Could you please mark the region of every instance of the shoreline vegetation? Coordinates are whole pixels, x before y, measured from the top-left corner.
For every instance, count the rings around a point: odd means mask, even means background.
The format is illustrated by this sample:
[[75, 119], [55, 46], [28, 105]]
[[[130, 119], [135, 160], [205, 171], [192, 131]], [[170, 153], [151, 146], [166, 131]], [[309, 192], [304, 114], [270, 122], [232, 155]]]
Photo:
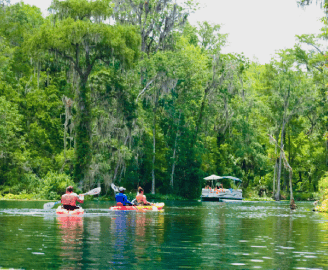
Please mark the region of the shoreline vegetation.
[[[2, 196], [0, 194], [0, 200], [27, 201], [57, 201], [61, 198], [52, 200], [42, 199], [38, 198], [39, 195], [33, 194], [13, 194], [9, 193]], [[167, 201], [165, 200], [180, 201], [192, 200], [197, 201], [201, 198], [195, 199], [189, 199], [179, 196], [172, 194], [162, 194], [156, 193], [155, 195], [151, 194], [145, 194], [148, 200], [159, 201]], [[299, 196], [294, 196], [296, 201], [318, 201], [317, 194], [311, 194], [306, 193], [302, 194], [299, 194]], [[115, 201], [114, 194], [109, 196], [85, 196], [85, 201], [93, 201], [97, 200], [104, 201]], [[259, 197], [261, 196], [250, 196], [244, 197], [244, 201], [276, 201], [271, 197], [265, 196]], [[136, 193], [132, 192], [126, 194], [131, 201], [136, 197]], [[328, 209], [328, 200], [326, 200], [326, 203], [323, 203], [324, 207], [319, 208], [321, 209]], [[286, 196], [282, 201], [289, 200]]]
[[59, 200], [68, 185], [72, 185], [78, 194], [96, 187], [102, 187], [101, 200], [114, 199], [110, 184], [117, 183], [132, 191], [138, 186], [143, 186], [149, 200], [199, 200], [205, 177], [212, 174], [237, 177], [242, 180], [243, 197], [247, 200], [291, 200], [291, 208], [295, 209], [294, 200], [320, 200], [318, 207], [324, 208], [328, 192], [328, 127], [327, 77], [328, 49], [321, 42], [323, 38], [328, 39], [327, 20], [322, 20], [322, 34], [297, 35], [295, 46], [276, 52], [271, 61], [263, 65], [238, 53], [223, 53], [223, 48], [228, 42], [228, 34], [221, 33], [221, 25], [203, 21], [193, 25], [189, 21], [189, 16], [198, 6], [197, 1], [153, 0], [92, 0], [52, 0], [50, 16], [43, 17], [39, 8], [21, 2], [14, 4], [3, 0], [0, 7], [0, 199], [17, 200]]

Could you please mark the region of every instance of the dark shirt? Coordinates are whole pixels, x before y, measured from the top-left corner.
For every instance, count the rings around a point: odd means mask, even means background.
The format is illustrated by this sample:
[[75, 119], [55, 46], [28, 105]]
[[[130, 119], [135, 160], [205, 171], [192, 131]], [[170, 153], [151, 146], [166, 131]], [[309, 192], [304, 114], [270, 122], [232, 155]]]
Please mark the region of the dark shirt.
[[123, 206], [129, 205], [133, 205], [132, 204], [128, 199], [126, 195], [122, 193], [117, 193], [119, 194], [116, 194], [115, 198], [117, 203], [119, 202], [123, 204]]

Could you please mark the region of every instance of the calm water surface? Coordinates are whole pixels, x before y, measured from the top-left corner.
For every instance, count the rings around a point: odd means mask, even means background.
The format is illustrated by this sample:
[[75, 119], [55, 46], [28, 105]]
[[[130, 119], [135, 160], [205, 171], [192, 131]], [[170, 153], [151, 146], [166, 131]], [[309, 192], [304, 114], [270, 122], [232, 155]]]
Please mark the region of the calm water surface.
[[0, 201], [0, 268], [31, 269], [197, 269], [328, 269], [328, 215], [311, 211], [313, 207], [311, 203], [305, 202], [297, 203], [298, 210], [291, 212], [288, 207], [288, 203], [262, 202], [223, 203], [213, 202], [167, 202], [163, 212], [112, 212], [108, 209], [115, 202], [85, 202], [86, 214], [82, 217], [57, 217], [54, 209], [47, 212], [42, 209], [44, 202], [24, 202]]

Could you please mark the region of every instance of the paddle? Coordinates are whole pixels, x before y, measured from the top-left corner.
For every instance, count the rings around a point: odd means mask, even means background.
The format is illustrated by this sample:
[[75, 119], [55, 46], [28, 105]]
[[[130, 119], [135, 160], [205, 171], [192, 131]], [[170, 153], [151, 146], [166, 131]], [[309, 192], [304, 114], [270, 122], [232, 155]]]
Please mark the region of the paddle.
[[113, 192], [117, 192], [118, 194], [119, 191], [118, 186], [117, 188], [113, 182], [111, 185], [111, 188], [115, 191]]
[[[61, 201], [56, 201], [58, 202], [51, 202], [44, 204], [43, 209], [48, 210], [50, 209], [57, 204], [61, 203]], [[100, 193], [101, 192], [101, 188], [100, 187], [98, 188], [93, 189], [86, 193], [82, 194], [83, 195], [96, 195]]]
[[[112, 182], [111, 187], [114, 191], [114, 192], [119, 193], [119, 190], [117, 186], [115, 186], [114, 182], [113, 184]], [[133, 207], [134, 205], [132, 202], [134, 201], [131, 202], [132, 204]]]

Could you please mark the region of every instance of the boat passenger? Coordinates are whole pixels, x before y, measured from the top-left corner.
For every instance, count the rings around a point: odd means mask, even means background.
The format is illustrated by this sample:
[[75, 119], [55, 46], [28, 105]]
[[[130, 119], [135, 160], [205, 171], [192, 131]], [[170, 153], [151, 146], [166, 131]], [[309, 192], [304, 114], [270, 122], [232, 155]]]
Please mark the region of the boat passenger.
[[145, 197], [143, 188], [139, 187], [138, 190], [139, 193], [136, 197], [136, 199], [139, 205], [151, 205], [146, 199], [146, 195]]
[[74, 187], [70, 186], [66, 188], [66, 194], [62, 195], [61, 199], [62, 207], [67, 210], [70, 211], [72, 211], [79, 208], [79, 206], [76, 206], [76, 201], [83, 203], [84, 201], [84, 196], [83, 194], [77, 195], [77, 194], [73, 192], [73, 188]]
[[121, 187], [119, 188], [119, 192], [120, 193], [116, 194], [115, 198], [117, 203], [117, 205], [121, 205], [125, 206], [128, 205], [132, 206], [133, 204], [129, 201], [127, 197], [124, 193], [125, 190], [127, 190], [123, 187]]

